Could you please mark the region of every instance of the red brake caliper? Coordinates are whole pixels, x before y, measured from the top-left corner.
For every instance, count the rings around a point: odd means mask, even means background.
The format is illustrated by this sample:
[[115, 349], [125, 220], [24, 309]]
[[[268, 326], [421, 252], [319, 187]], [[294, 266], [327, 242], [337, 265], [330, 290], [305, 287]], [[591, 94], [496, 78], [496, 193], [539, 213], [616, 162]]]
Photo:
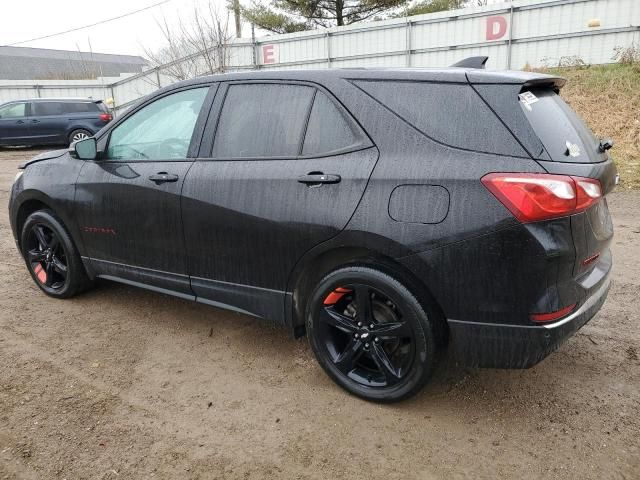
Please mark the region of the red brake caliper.
[[347, 288], [338, 287], [328, 295], [325, 299], [323, 303], [325, 305], [333, 305], [339, 301], [345, 294], [351, 293], [352, 290], [346, 289]]
[[35, 273], [38, 279], [42, 284], [46, 284], [47, 277], [47, 273], [46, 272], [40, 263], [38, 263], [34, 270]]

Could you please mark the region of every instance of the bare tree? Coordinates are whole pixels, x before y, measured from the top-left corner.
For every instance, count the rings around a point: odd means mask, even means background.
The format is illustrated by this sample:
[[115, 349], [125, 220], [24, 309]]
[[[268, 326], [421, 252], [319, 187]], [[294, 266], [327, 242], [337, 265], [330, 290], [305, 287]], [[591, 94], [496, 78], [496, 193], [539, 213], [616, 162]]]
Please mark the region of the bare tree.
[[228, 44], [231, 38], [228, 32], [228, 13], [223, 19], [211, 1], [204, 11], [194, 7], [192, 14], [186, 19], [179, 17], [176, 25], [172, 26], [165, 16], [158, 23], [166, 44], [158, 50], [151, 50], [145, 46], [145, 54], [154, 66], [160, 67], [163, 74], [178, 80], [182, 80], [206, 74], [224, 73], [229, 62], [229, 51]]

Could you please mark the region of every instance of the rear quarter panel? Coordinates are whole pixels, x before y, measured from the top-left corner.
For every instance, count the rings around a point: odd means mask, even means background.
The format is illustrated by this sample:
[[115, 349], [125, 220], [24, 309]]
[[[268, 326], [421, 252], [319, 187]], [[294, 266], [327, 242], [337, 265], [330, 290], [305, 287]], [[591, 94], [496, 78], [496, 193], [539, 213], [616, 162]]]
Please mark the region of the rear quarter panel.
[[[523, 226], [513, 216], [482, 184], [480, 179], [490, 172], [515, 172], [544, 173], [544, 169], [533, 159], [482, 153], [452, 148], [433, 141], [355, 88], [347, 94], [345, 86], [343, 101], [347, 107], [360, 121], [380, 151], [380, 156], [360, 204], [344, 231], [332, 242], [336, 245], [361, 246], [395, 259], [418, 277], [435, 298], [448, 318], [510, 322], [517, 318], [527, 319], [526, 313], [551, 284], [568, 284], [558, 271], [569, 272], [575, 256], [568, 219], [561, 219], [542, 229]], [[398, 185], [430, 185], [445, 188], [449, 195], [449, 207], [445, 218], [436, 223], [407, 222], [394, 220], [389, 213], [390, 198]], [[565, 263], [569, 268], [556, 270], [549, 268], [548, 261]], [[429, 202], [438, 200], [427, 198], [420, 202], [420, 208], [429, 208]], [[404, 207], [408, 210], [417, 208], [417, 203]], [[440, 189], [423, 189], [424, 192], [436, 192]]]
[[[386, 239], [383, 254], [396, 258], [409, 255], [488, 233], [494, 230], [520, 224], [480, 182], [481, 177], [490, 172], [545, 172], [533, 159], [479, 153], [453, 148], [432, 141], [349, 83], [344, 82], [338, 96], [361, 123], [380, 151], [380, 156], [358, 209], [342, 234], [342, 240], [367, 232], [357, 241], [374, 242], [377, 249], [382, 247], [380, 239]], [[393, 220], [389, 214], [389, 204], [393, 191], [400, 185], [437, 185], [447, 190], [450, 204], [446, 217], [438, 223], [400, 222]], [[425, 189], [434, 192], [439, 190]]]
[[84, 129], [89, 131], [94, 135], [107, 124], [98, 118], [99, 113], [93, 113], [89, 114], [70, 114], [65, 120], [65, 134], [67, 139], [71, 132], [77, 129]]

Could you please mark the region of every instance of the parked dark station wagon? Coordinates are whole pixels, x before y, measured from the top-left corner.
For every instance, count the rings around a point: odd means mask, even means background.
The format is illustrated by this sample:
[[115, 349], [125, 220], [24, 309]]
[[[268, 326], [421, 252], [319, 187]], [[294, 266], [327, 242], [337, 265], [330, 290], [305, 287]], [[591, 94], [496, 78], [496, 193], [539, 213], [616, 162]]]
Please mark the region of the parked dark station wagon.
[[521, 369], [535, 365], [593, 317], [606, 298], [612, 261], [609, 246], [613, 233], [606, 198], [616, 182], [616, 170], [608, 152], [612, 141], [596, 139], [559, 95], [564, 79], [539, 73], [497, 72], [458, 67], [441, 69], [362, 69], [252, 72], [197, 78], [157, 91], [91, 138], [77, 142], [72, 149], [41, 154], [23, 165], [11, 191], [10, 218], [16, 242], [37, 285], [48, 295], [65, 299], [91, 287], [96, 278], [109, 279], [248, 314], [281, 324], [298, 336], [307, 335], [317, 360], [330, 377], [351, 393], [374, 401], [396, 401], [414, 394], [427, 382], [445, 350], [470, 365]]
[[90, 99], [39, 98], [35, 99], [13, 101], [0, 105], [0, 146], [65, 145], [90, 137], [96, 133], [114, 118], [106, 104], [99, 100], [95, 101]]

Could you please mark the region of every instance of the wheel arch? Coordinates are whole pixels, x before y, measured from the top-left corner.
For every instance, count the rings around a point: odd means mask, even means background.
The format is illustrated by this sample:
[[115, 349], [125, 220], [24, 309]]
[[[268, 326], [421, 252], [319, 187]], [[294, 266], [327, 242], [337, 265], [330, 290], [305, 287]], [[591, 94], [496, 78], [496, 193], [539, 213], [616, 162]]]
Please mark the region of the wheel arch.
[[426, 284], [408, 269], [392, 258], [370, 248], [351, 246], [340, 246], [317, 254], [300, 262], [295, 269], [290, 282], [290, 300], [286, 306], [296, 338], [300, 337], [305, 335], [305, 316], [306, 304], [315, 287], [321, 279], [332, 271], [349, 266], [366, 266], [384, 272], [399, 280], [414, 294], [425, 310], [430, 311], [435, 311], [435, 322], [437, 323], [438, 343], [442, 346], [446, 345], [448, 338], [448, 327], [443, 311]]
[[33, 213], [40, 210], [48, 210], [54, 213], [60, 220], [77, 248], [82, 246], [73, 235], [70, 220], [61, 209], [55, 208], [55, 203], [52, 199], [41, 192], [34, 190], [25, 190], [17, 201], [17, 208], [15, 211], [13, 220], [15, 227], [15, 237], [20, 248], [21, 248], [21, 236], [23, 228], [27, 218]]
[[72, 133], [77, 130], [83, 130], [88, 132], [92, 134], [90, 135], [95, 135], [95, 129], [90, 127], [87, 125], [83, 125], [73, 124], [73, 126], [68, 128], [67, 129], [65, 133], [66, 138], [69, 139]]

